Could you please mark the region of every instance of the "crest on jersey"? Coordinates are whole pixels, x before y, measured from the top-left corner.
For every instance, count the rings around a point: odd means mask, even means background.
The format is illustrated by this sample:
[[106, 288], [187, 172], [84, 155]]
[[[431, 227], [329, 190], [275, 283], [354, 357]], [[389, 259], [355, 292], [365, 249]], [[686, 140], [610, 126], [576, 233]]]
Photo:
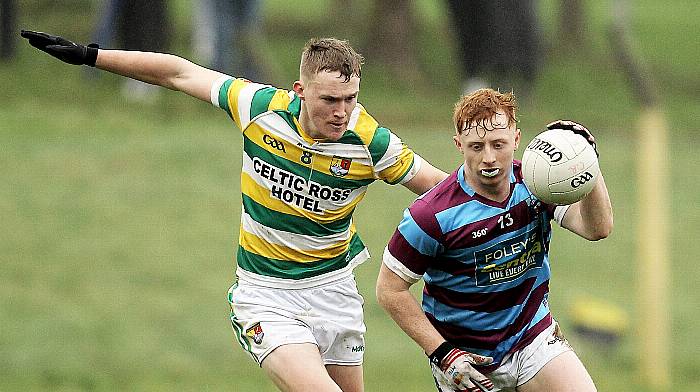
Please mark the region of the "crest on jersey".
[[246, 335], [253, 340], [256, 344], [260, 344], [262, 342], [264, 335], [264, 333], [261, 326], [259, 322], [246, 330]]
[[342, 158], [334, 155], [331, 161], [329, 170], [333, 175], [338, 177], [342, 177], [348, 174], [350, 167], [352, 159], [348, 158]]

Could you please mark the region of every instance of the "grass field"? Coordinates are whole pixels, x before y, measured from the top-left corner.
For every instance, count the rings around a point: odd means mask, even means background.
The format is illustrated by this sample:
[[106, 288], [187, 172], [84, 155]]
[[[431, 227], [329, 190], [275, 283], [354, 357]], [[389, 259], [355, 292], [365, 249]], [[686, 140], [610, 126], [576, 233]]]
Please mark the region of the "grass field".
[[[0, 63], [0, 214], [2, 218], [0, 245], [0, 391], [202, 391], [274, 391], [272, 385], [232, 339], [225, 293], [232, 281], [239, 216], [240, 136], [225, 114], [181, 94], [164, 91], [151, 104], [126, 101], [120, 93], [120, 80], [110, 75], [90, 79], [77, 68], [62, 64], [22, 43], [15, 63]], [[637, 204], [636, 185], [636, 129], [639, 110], [602, 37], [611, 5], [598, 0], [589, 2], [591, 48], [584, 52], [552, 53], [530, 100], [523, 102], [521, 124], [525, 139], [532, 138], [547, 121], [563, 116], [580, 120], [595, 132], [601, 152], [601, 161], [615, 210], [615, 231], [608, 240], [592, 244], [557, 229], [552, 254], [551, 306], [566, 330], [570, 326], [569, 307], [579, 297], [602, 298], [626, 310], [632, 324], [617, 346], [608, 347], [568, 334], [601, 391], [648, 391], [636, 368], [641, 355], [635, 326], [639, 324], [636, 273]], [[700, 292], [697, 288], [700, 223], [698, 163], [695, 149], [700, 109], [700, 43], [695, 39], [700, 6], [696, 1], [659, 2], [646, 0], [634, 2], [633, 33], [661, 92], [670, 127], [668, 196], [671, 206], [671, 347], [673, 391], [700, 391], [700, 363], [695, 335], [699, 324]], [[423, 354], [378, 307], [373, 293], [382, 249], [413, 196], [408, 190], [376, 184], [356, 213], [357, 227], [375, 258], [357, 269], [359, 287], [366, 300], [367, 345], [365, 375], [367, 391], [434, 391]], [[426, 73], [428, 88], [418, 88], [386, 76], [382, 67], [367, 60], [361, 100], [378, 118], [435, 165], [450, 171], [460, 163], [451, 143], [450, 114], [459, 83], [449, 46], [430, 45], [422, 53], [426, 60], [440, 63], [439, 73]], [[23, 1], [21, 11], [22, 26], [88, 39], [89, 1], [64, 1], [65, 11], [45, 1]], [[280, 53], [290, 55], [280, 66], [290, 73], [280, 76], [280, 83], [292, 83], [299, 47], [307, 37], [289, 37], [268, 43]], [[424, 13], [421, 41], [444, 31], [442, 8], [427, 0], [418, 2]], [[298, 23], [286, 2], [274, 0], [266, 6], [269, 32], [285, 23]], [[187, 26], [187, 1], [176, 1], [178, 27]], [[554, 0], [542, 1], [542, 16], [552, 16]], [[554, 39], [553, 24], [544, 18], [545, 37]], [[298, 1], [301, 11], [316, 9], [313, 1]], [[308, 29], [324, 28], [316, 15]], [[186, 52], [187, 42], [175, 41]]]

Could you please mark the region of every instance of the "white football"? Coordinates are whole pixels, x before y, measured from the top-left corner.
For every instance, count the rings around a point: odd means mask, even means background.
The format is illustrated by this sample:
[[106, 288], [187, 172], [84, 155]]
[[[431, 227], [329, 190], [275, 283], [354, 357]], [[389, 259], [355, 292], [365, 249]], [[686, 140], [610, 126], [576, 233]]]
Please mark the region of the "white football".
[[522, 173], [524, 181], [527, 187], [537, 198], [546, 203], [560, 205], [572, 204], [584, 198], [593, 188], [600, 173], [598, 160], [595, 151], [585, 138], [568, 130], [558, 129], [551, 129], [537, 135], [527, 146], [523, 154], [522, 165]]

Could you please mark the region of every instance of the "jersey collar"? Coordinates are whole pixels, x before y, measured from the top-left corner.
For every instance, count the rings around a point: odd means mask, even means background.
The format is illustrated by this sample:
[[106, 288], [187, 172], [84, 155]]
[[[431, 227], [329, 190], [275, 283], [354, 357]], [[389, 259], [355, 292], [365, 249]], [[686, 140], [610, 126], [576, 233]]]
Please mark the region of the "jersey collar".
[[464, 174], [464, 162], [458, 169], [457, 176], [457, 180], [461, 187], [464, 192], [470, 196], [483, 202], [490, 205], [498, 205], [496, 206], [506, 205], [513, 194], [514, 185], [517, 181], [515, 176], [513, 164], [511, 164], [510, 183], [510, 195], [503, 203], [499, 203], [491, 200], [479, 194], [466, 182]]

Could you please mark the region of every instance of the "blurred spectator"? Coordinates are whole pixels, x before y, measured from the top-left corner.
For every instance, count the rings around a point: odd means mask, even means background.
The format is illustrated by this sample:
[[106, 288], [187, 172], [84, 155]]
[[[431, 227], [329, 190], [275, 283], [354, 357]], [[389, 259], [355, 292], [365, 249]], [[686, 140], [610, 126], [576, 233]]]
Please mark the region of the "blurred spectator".
[[[370, 15], [370, 22], [366, 37], [366, 50], [369, 56], [389, 67], [391, 75], [401, 80], [410, 81], [414, 86], [420, 79], [420, 72], [418, 60], [418, 52], [419, 48], [416, 30], [417, 21], [414, 9], [416, 4], [402, 0], [375, 0]], [[336, 0], [339, 6], [342, 0]]]
[[121, 1], [117, 0], [105, 0], [101, 2], [102, 5], [100, 15], [96, 26], [92, 36], [92, 41], [103, 47], [113, 47], [117, 38], [115, 38], [117, 28], [116, 25], [116, 20]]
[[[170, 45], [170, 40], [173, 30], [170, 20], [166, 0], [151, 0], [147, 1], [135, 0], [104, 0], [99, 20], [93, 34], [93, 41], [104, 47], [116, 47], [121, 49], [158, 52], [167, 52]], [[158, 91], [155, 87], [142, 82], [131, 79], [126, 79], [122, 91], [125, 96], [140, 100], [148, 100]]]
[[215, 34], [215, 28], [213, 24], [216, 17], [213, 2], [218, 0], [201, 0], [197, 2], [193, 2], [192, 13], [193, 11], [193, 22], [192, 41], [193, 55], [195, 62], [204, 65], [211, 65], [213, 57], [213, 42]]
[[0, 0], [0, 61], [6, 61], [11, 59], [14, 57], [16, 50], [16, 45], [15, 38], [17, 35], [17, 5], [15, 0]]
[[195, 28], [194, 40], [196, 53], [206, 65], [215, 70], [232, 75], [253, 80], [261, 80], [261, 65], [256, 51], [253, 47], [255, 39], [262, 36], [261, 12], [261, 0], [204, 0], [196, 4], [195, 14], [198, 21]]
[[469, 93], [481, 87], [489, 87], [503, 91], [515, 91], [521, 96], [527, 95], [532, 88], [539, 70], [540, 60], [540, 35], [534, 0], [448, 0], [449, 10], [457, 36], [461, 59], [463, 78], [463, 93]]
[[167, 10], [166, 0], [151, 0], [147, 1], [139, 0], [119, 0], [120, 6], [117, 21], [117, 27], [118, 37], [126, 50], [138, 50], [143, 51], [166, 52], [170, 45], [170, 40], [173, 30]]

